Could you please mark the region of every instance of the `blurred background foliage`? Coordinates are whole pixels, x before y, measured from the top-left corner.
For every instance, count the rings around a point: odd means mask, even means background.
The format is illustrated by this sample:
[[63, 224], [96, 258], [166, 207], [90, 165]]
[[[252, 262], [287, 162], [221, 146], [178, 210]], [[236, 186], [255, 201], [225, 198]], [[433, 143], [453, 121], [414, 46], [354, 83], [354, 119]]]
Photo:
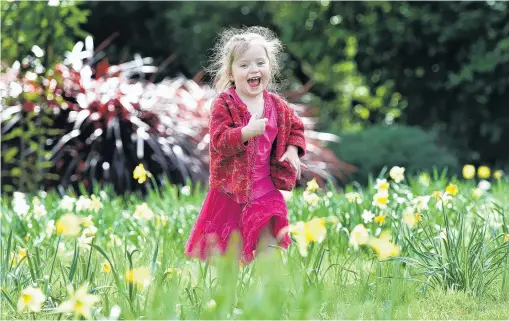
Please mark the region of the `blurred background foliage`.
[[29, 53], [35, 43], [44, 50], [47, 65], [57, 61], [88, 33], [92, 36], [95, 44], [108, 43], [96, 59], [106, 58], [110, 64], [121, 64], [136, 54], [153, 58], [153, 65], [161, 67], [156, 76], [156, 82], [168, 77], [182, 76], [206, 83], [210, 80], [202, 71], [207, 64], [214, 38], [226, 26], [263, 25], [276, 31], [285, 45], [281, 91], [292, 100], [309, 106], [311, 114], [318, 121], [317, 130], [340, 135], [342, 142], [329, 144], [340, 158], [360, 168], [354, 178], [361, 179], [380, 166], [405, 165], [411, 168], [447, 167], [450, 173], [457, 173], [462, 163], [482, 164], [502, 168], [508, 165], [509, 116], [509, 4], [499, 1], [475, 2], [417, 2], [407, 1], [345, 2], [333, 1], [277, 2], [234, 1], [228, 2], [155, 2], [130, 1], [122, 2], [76, 2], [72, 5], [47, 6], [43, 3], [16, 2], [2, 2], [2, 62], [8, 65]]

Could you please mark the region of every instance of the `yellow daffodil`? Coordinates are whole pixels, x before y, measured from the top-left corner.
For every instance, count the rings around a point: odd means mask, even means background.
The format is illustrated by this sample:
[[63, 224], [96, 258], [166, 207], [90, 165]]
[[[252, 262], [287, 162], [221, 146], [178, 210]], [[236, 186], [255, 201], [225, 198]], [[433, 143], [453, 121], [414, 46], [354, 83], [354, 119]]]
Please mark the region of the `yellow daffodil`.
[[128, 271], [126, 274], [126, 278], [128, 282], [138, 284], [136, 285], [144, 287], [151, 283], [152, 277], [151, 273], [148, 267], [141, 267], [140, 268], [136, 268]]
[[308, 248], [310, 243], [313, 242], [321, 243], [324, 239], [326, 235], [327, 231], [325, 226], [325, 222], [326, 222], [324, 218], [313, 218], [312, 220], [305, 223], [301, 221], [298, 222], [294, 225], [290, 226], [290, 233], [294, 236], [299, 249], [300, 256], [306, 257], [308, 253]]
[[18, 300], [17, 307], [18, 311], [22, 312], [26, 309], [33, 312], [39, 312], [43, 303], [46, 299], [46, 298], [41, 289], [29, 286], [20, 292], [20, 296]]
[[307, 182], [307, 186], [306, 191], [311, 192], [315, 192], [319, 190], [319, 186], [316, 180], [316, 178], [311, 179], [313, 180]]
[[368, 231], [363, 224], [359, 224], [354, 227], [350, 233], [349, 242], [349, 244], [356, 248], [361, 245], [367, 244], [369, 240], [369, 233]]
[[393, 166], [395, 167], [392, 167], [389, 173], [389, 175], [396, 183], [400, 183], [403, 179], [404, 181], [404, 176], [405, 168], [397, 166]]
[[495, 172], [494, 170], [493, 177], [493, 178], [498, 180], [501, 179], [504, 174], [505, 173], [501, 170], [496, 170]]
[[91, 310], [94, 304], [100, 301], [100, 297], [97, 295], [92, 295], [88, 293], [88, 284], [83, 284], [78, 290], [74, 291], [71, 286], [68, 285], [69, 299], [58, 306], [56, 310], [57, 312], [68, 313], [70, 312], [74, 314], [79, 317], [82, 316], [87, 319], [92, 319]]
[[489, 167], [485, 166], [479, 166], [477, 173], [479, 178], [484, 179], [488, 179], [490, 177], [491, 173], [491, 171]]
[[442, 195], [443, 194], [439, 191], [435, 191], [432, 193], [432, 197], [436, 200], [437, 200], [441, 199]]
[[133, 174], [133, 178], [139, 181], [137, 182], [140, 184], [141, 184], [145, 182], [147, 178], [147, 177], [151, 177], [151, 173], [146, 170], [145, 169], [143, 164], [140, 164], [134, 169]]
[[416, 222], [420, 222], [422, 219], [422, 214], [418, 213], [415, 213], [415, 216]]
[[471, 179], [475, 177], [476, 171], [475, 167], [474, 166], [470, 164], [465, 164], [462, 170], [463, 177], [466, 179]]
[[23, 258], [26, 257], [27, 253], [27, 250], [24, 248], [20, 248], [19, 251], [19, 256], [21, 260]]
[[376, 182], [375, 189], [378, 191], [383, 190], [388, 191], [388, 190], [390, 186], [386, 179], [377, 179]]
[[370, 240], [369, 244], [377, 254], [380, 261], [384, 261], [391, 257], [395, 257], [399, 256], [400, 250], [399, 246], [393, 243], [387, 238], [379, 237], [381, 238], [374, 238]]
[[505, 234], [504, 237], [504, 242], [509, 242], [509, 233], [507, 234]]
[[73, 237], [71, 236], [76, 236], [80, 233], [81, 229], [80, 225], [82, 221], [82, 218], [72, 213], [67, 213], [62, 216], [57, 220], [56, 225], [56, 233], [60, 235], [68, 236]]
[[102, 271], [107, 274], [111, 272], [111, 266], [108, 262], [104, 262], [102, 265]]
[[389, 203], [389, 197], [387, 193], [385, 192], [379, 192], [374, 195], [372, 205], [381, 208], [386, 208], [388, 203]]
[[377, 224], [381, 225], [385, 224], [386, 220], [386, 215], [381, 214], [377, 216], [375, 216], [374, 221]]
[[457, 195], [459, 190], [458, 189], [457, 185], [450, 183], [446, 188], [445, 192], [452, 196], [456, 196]]
[[316, 218], [316, 217], [306, 223], [306, 238], [310, 241], [321, 243], [325, 238], [327, 231], [326, 227], [325, 226], [325, 219], [323, 218]]

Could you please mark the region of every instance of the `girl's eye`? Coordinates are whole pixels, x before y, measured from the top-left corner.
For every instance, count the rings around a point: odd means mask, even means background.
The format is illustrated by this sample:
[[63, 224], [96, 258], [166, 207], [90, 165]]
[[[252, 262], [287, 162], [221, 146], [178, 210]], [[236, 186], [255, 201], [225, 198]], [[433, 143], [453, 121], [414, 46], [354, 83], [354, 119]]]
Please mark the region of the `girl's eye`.
[[242, 68], [246, 68], [247, 66], [247, 64], [241, 64], [240, 67]]
[[259, 63], [258, 61], [258, 66], [261, 66], [265, 64], [265, 62], [261, 61]]

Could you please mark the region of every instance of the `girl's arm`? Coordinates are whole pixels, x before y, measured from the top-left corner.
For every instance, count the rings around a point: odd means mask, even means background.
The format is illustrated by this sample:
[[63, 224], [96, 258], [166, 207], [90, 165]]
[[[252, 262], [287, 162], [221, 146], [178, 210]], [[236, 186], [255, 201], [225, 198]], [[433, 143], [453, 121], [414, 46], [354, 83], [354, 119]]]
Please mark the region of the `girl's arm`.
[[242, 127], [238, 127], [234, 128], [234, 123], [225, 101], [219, 96], [214, 102], [211, 111], [211, 116], [209, 129], [210, 135], [210, 142], [211, 148], [215, 151], [223, 154], [226, 156], [233, 156], [246, 150], [246, 146], [242, 140]]
[[303, 157], [306, 153], [306, 143], [304, 133], [304, 124], [300, 118], [293, 109], [288, 106], [290, 110], [291, 116], [291, 124], [289, 137], [288, 142], [289, 147], [293, 145], [297, 150], [299, 157]]

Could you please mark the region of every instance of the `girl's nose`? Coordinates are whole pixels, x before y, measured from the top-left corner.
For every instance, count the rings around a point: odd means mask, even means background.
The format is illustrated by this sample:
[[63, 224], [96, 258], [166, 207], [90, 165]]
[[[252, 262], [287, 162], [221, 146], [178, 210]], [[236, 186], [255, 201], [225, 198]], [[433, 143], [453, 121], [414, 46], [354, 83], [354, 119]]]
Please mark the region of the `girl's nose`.
[[251, 65], [250, 68], [249, 72], [252, 73], [257, 73], [259, 70], [258, 66], [256, 65], [258, 64], [253, 64], [255, 65]]

